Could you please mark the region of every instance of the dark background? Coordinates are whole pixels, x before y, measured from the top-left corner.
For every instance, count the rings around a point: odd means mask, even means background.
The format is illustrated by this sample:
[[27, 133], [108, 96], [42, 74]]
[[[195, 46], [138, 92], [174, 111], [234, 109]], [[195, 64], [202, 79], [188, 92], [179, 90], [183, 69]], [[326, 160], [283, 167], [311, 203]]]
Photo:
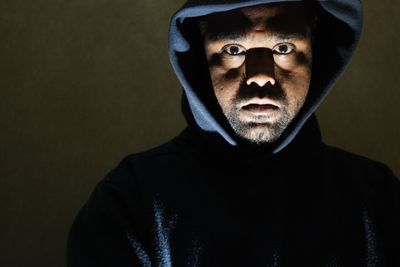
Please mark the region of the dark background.
[[[99, 180], [126, 155], [155, 146], [173, 137], [185, 124], [180, 112], [179, 101], [181, 92], [180, 87], [169, 65], [167, 54], [167, 32], [170, 15], [183, 3], [177, 0], [71, 0], [67, 1], [53, 0], [2, 0], [0, 6], [0, 127], [1, 148], [0, 153], [0, 266], [65, 266], [65, 246], [68, 229], [75, 215]], [[326, 142], [386, 163], [400, 175], [399, 133], [400, 73], [400, 37], [398, 33], [400, 22], [400, 0], [365, 1], [365, 28], [360, 47], [347, 71], [318, 112], [323, 135]]]

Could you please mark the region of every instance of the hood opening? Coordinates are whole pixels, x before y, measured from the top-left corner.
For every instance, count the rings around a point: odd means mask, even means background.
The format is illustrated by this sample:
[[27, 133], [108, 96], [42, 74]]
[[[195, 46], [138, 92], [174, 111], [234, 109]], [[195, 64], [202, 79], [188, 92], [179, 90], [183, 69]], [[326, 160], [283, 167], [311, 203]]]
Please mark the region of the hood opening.
[[[209, 133], [214, 133], [223, 137], [230, 145], [239, 147], [247, 145], [233, 131], [225, 118], [214, 94], [204, 50], [202, 38], [197, 22], [198, 17], [217, 12], [223, 12], [239, 8], [263, 4], [283, 2], [297, 2], [299, 1], [270, 0], [252, 1], [190, 0], [172, 17], [169, 36], [169, 50], [170, 60], [176, 74], [184, 89], [182, 110], [189, 125]], [[315, 34], [315, 39], [313, 43], [313, 62], [311, 83], [306, 101], [296, 117], [280, 137], [267, 148], [273, 153], [277, 153], [286, 147], [296, 136], [305, 123], [315, 111], [326, 96], [346, 66], [350, 61], [359, 40], [362, 27], [362, 9], [360, 0], [321, 0], [319, 1], [312, 1], [317, 18]]]

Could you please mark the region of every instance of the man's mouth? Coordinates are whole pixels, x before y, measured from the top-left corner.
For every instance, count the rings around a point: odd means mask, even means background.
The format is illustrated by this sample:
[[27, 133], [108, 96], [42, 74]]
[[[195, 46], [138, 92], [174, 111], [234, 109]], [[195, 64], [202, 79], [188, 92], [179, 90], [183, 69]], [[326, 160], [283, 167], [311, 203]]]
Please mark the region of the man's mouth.
[[241, 108], [247, 111], [256, 112], [265, 112], [277, 110], [279, 109], [279, 107], [275, 105], [271, 104], [249, 104], [244, 106]]

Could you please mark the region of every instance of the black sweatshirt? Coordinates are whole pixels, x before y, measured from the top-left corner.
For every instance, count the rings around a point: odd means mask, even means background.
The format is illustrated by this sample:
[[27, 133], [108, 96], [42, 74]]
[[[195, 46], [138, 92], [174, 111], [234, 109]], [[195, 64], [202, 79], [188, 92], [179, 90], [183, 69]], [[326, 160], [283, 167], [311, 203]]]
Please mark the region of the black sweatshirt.
[[[128, 156], [98, 184], [89, 200], [80, 212], [71, 229], [68, 254], [69, 266], [208, 266], [400, 266], [399, 242], [400, 238], [400, 185], [389, 169], [382, 164], [327, 146], [321, 142], [317, 133], [308, 134], [303, 142], [293, 142], [277, 157], [255, 153], [243, 156], [219, 147], [217, 152], [210, 154], [210, 149], [216, 151], [216, 144], [210, 143], [188, 129], [167, 144], [149, 151]], [[308, 125], [307, 123], [296, 140], [300, 140]], [[302, 151], [306, 142], [308, 150]]]

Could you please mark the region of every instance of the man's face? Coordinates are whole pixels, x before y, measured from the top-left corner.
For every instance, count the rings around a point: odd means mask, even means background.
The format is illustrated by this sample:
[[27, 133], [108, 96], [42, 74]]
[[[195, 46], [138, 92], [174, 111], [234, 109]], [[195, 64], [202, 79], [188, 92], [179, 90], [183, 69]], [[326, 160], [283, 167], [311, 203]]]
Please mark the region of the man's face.
[[237, 135], [251, 142], [259, 144], [274, 142], [283, 132], [296, 115], [304, 103], [310, 86], [312, 57], [311, 34], [306, 11], [302, 4], [289, 4], [263, 5], [210, 15], [201, 26], [204, 38], [204, 45], [215, 94], [225, 116]]

